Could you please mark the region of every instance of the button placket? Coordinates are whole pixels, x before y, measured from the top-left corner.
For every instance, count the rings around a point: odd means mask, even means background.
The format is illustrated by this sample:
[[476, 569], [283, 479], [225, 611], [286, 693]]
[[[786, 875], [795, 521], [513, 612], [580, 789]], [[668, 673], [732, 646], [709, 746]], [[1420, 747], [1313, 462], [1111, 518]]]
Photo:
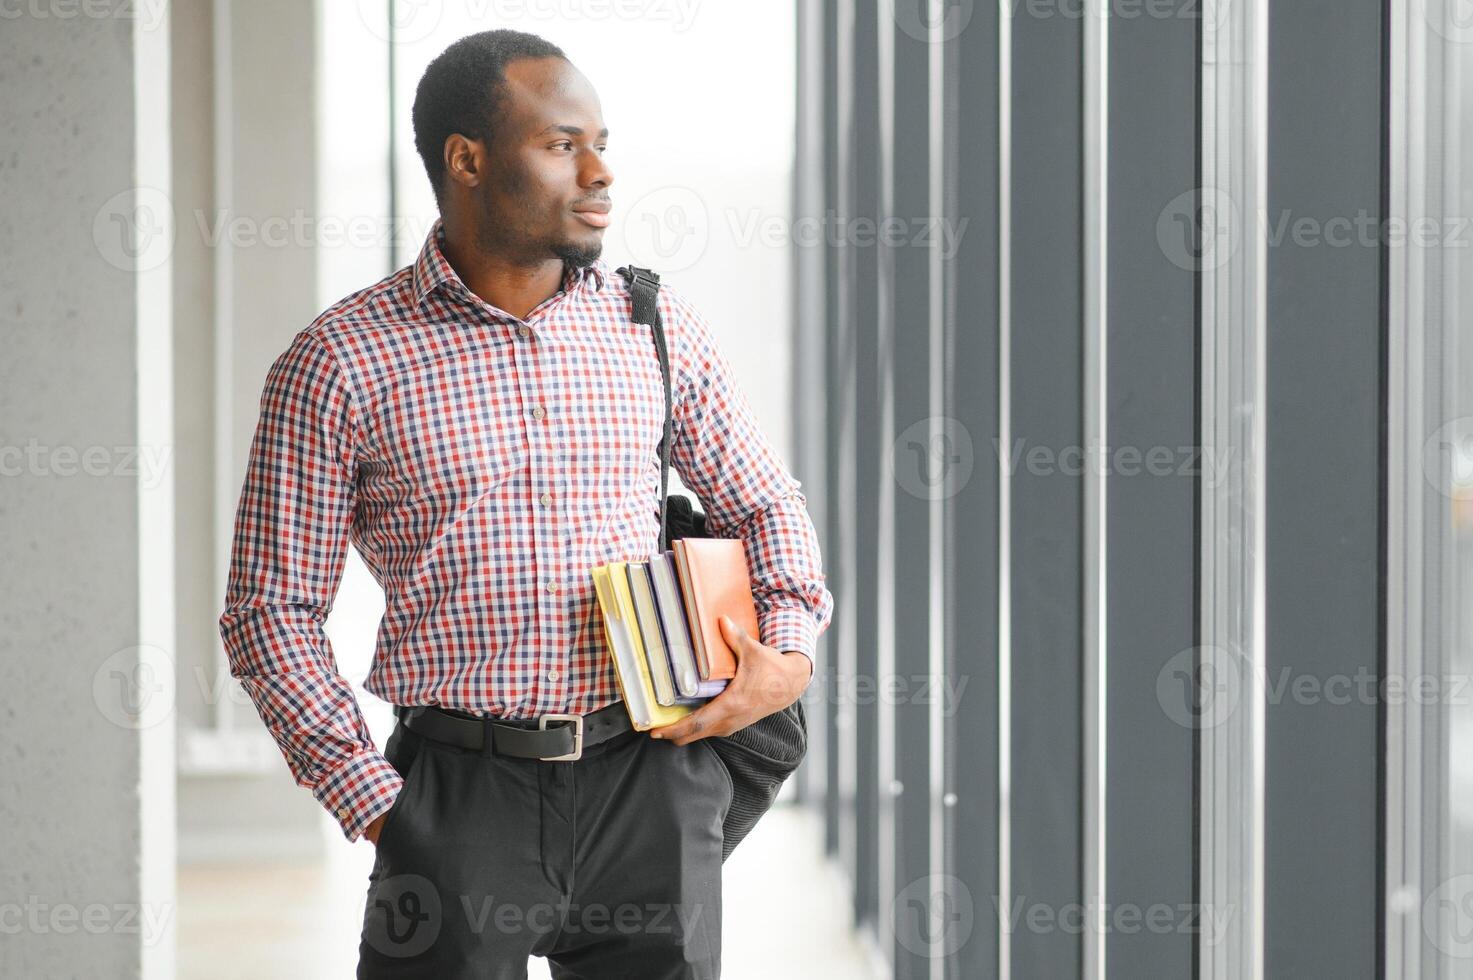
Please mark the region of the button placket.
[[[536, 496], [533, 517], [535, 561], [544, 566], [537, 569], [536, 574], [543, 580], [542, 597], [537, 604], [539, 624], [538, 633], [549, 640], [542, 646], [546, 650], [557, 649], [551, 639], [552, 629], [563, 618], [550, 607], [560, 592], [558, 578], [561, 574], [561, 563], [557, 555], [551, 553], [544, 543], [556, 541], [559, 536], [546, 526], [554, 519], [556, 500], [555, 474], [540, 469], [537, 462], [547, 462], [549, 457], [542, 453], [544, 436], [551, 437], [544, 423], [548, 416], [547, 406], [542, 402], [540, 359], [533, 357], [529, 365], [530, 370], [519, 371], [518, 376], [522, 381], [521, 399], [523, 405], [532, 405], [531, 409], [523, 413], [523, 425], [532, 462], [531, 487]], [[556, 686], [540, 700], [555, 707], [562, 702], [557, 683], [563, 677], [559, 667], [540, 663], [537, 670], [545, 681]], [[524, 339], [530, 339], [530, 329], [523, 325], [518, 331]], [[544, 348], [532, 348], [534, 354]]]

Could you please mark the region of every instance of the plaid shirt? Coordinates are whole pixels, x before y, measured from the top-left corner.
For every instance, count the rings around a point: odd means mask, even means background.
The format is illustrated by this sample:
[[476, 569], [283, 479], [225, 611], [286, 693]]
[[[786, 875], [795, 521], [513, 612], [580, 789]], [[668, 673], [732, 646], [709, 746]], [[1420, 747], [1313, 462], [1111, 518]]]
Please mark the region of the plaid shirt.
[[[225, 606], [219, 625], [232, 675], [244, 686], [299, 784], [309, 788], [352, 840], [393, 803], [403, 780], [374, 746], [349, 682], [339, 675], [325, 628], [351, 542], [387, 595], [366, 689], [389, 703], [442, 705], [482, 716], [526, 718], [550, 712], [589, 713], [620, 697], [589, 572], [598, 563], [646, 558], [658, 549], [659, 457], [665, 393], [649, 327], [633, 323], [628, 285], [602, 263], [565, 273], [563, 288], [520, 320], [471, 294], [441, 252], [442, 225], [437, 221], [415, 263], [330, 307], [296, 337], [268, 372], [237, 513]], [[763, 644], [811, 657], [833, 608], [804, 494], [760, 430], [707, 323], [678, 292], [662, 285], [660, 306], [670, 351], [675, 419], [672, 466], [705, 506], [710, 533], [745, 541]]]

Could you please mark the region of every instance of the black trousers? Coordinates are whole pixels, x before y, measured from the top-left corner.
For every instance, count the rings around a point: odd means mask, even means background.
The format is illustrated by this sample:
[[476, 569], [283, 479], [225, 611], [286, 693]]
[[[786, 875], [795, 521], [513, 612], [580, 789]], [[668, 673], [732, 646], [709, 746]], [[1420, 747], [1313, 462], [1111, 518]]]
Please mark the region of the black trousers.
[[632, 730], [585, 750], [581, 760], [554, 762], [498, 756], [424, 738], [399, 723], [385, 745], [385, 756], [406, 781], [383, 824], [368, 888], [357, 975], [360, 980], [526, 978], [529, 955], [545, 956], [555, 980], [716, 978], [720, 975], [722, 824], [732, 800], [732, 777], [707, 738], [682, 747]]

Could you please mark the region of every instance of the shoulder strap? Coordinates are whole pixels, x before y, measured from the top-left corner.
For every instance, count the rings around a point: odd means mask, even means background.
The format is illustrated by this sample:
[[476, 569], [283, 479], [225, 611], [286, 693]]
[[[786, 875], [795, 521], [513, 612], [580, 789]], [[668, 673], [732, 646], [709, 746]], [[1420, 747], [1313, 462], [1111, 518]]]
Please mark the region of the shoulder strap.
[[665, 415], [659, 447], [661, 462], [661, 477], [659, 498], [660, 518], [660, 537], [658, 546], [663, 549], [666, 541], [669, 456], [673, 421], [673, 399], [667, 347], [657, 300], [660, 279], [658, 274], [647, 268], [625, 266], [616, 271], [628, 281], [632, 296], [632, 314], [634, 322], [648, 325], [653, 335], [659, 359], [665, 396]]

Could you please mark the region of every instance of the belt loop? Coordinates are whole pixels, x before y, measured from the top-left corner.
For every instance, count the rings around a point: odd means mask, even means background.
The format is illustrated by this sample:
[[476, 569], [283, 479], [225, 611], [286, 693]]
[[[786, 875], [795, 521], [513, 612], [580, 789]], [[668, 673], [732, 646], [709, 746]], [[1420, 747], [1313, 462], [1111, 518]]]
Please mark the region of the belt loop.
[[483, 737], [482, 758], [489, 759], [494, 756], [493, 721], [493, 717], [483, 717], [481, 721], [483, 728]]

